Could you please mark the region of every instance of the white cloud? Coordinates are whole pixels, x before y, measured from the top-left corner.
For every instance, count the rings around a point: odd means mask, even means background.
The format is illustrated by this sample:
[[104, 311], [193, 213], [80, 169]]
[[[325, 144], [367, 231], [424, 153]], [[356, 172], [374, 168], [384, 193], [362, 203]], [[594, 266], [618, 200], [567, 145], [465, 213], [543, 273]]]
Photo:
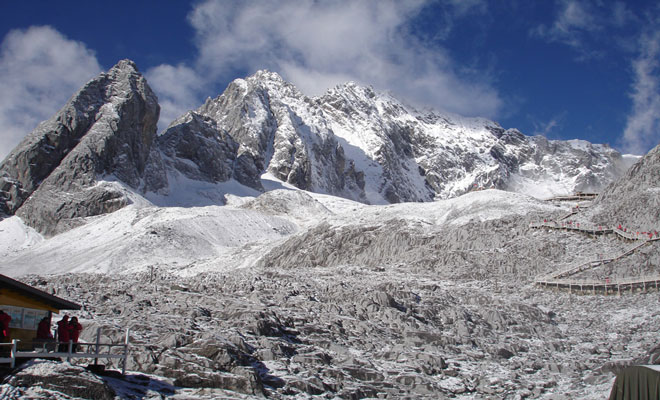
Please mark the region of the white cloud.
[[59, 108], [85, 83], [102, 70], [93, 52], [82, 43], [68, 39], [52, 28], [44, 25], [44, 27], [32, 27], [26, 30], [12, 30], [5, 37], [0, 47], [0, 159], [4, 158], [20, 141], [28, 133], [35, 128], [39, 122], [48, 118]]
[[633, 62], [634, 78], [633, 90], [631, 94], [633, 105], [631, 113], [628, 117], [622, 140], [624, 151], [636, 154], [643, 154], [660, 142], [660, 31], [643, 34], [641, 41], [641, 49], [639, 57]]
[[540, 25], [531, 31], [532, 35], [542, 38], [547, 41], [561, 43], [571, 47], [578, 53], [577, 60], [584, 61], [602, 57], [608, 52], [612, 51], [612, 47], [626, 51], [630, 51], [630, 44], [625, 37], [630, 35], [620, 35], [622, 30], [639, 25], [639, 19], [625, 3], [620, 1], [612, 2], [604, 2], [597, 0], [556, 0], [558, 10], [554, 21], [550, 26]]
[[555, 116], [546, 122], [533, 122], [535, 130], [533, 135], [541, 135], [550, 138], [556, 129], [561, 129], [563, 120], [564, 120], [567, 112], [563, 112]]
[[173, 120], [180, 116], [186, 111], [197, 108], [200, 104], [199, 93], [202, 92], [204, 82], [194, 70], [184, 65], [173, 66], [165, 64], [147, 70], [145, 75], [150, 85], [157, 94], [160, 107], [160, 115], [158, 125], [159, 131], [163, 131]]
[[[330, 87], [351, 80], [402, 96], [412, 103], [427, 105], [464, 115], [493, 117], [499, 112], [502, 102], [497, 92], [483, 76], [479, 80], [462, 78], [452, 60], [439, 47], [428, 47], [408, 34], [406, 25], [424, 8], [424, 1], [329, 1], [231, 2], [208, 0], [195, 6], [188, 19], [195, 30], [199, 57], [185, 70], [194, 72], [203, 81], [212, 82], [232, 79], [264, 68], [278, 72], [308, 95], [318, 95]], [[483, 2], [476, 0], [457, 9], [455, 14], [483, 10]], [[190, 87], [184, 91], [201, 99], [200, 89], [206, 87], [193, 79]], [[183, 105], [190, 97], [179, 98], [172, 96], [172, 109], [187, 110]], [[163, 98], [160, 86], [150, 70], [147, 74], [155, 91]]]
[[553, 24], [549, 26], [542, 25], [536, 28], [533, 33], [551, 42], [557, 42], [565, 44], [572, 47], [581, 52], [589, 53], [591, 50], [586, 47], [584, 42], [588, 36], [602, 29], [602, 21], [597, 17], [596, 8], [587, 1], [567, 0], [562, 0], [558, 2], [559, 6], [559, 11]]

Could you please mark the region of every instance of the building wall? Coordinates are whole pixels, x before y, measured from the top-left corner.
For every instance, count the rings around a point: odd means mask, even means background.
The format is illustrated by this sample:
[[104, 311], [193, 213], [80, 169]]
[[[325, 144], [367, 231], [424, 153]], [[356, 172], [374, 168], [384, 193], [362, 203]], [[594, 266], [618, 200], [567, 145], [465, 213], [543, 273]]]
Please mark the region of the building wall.
[[57, 313], [60, 311], [51, 306], [12, 290], [4, 288], [0, 290], [0, 309], [13, 317], [10, 323], [10, 338], [5, 338], [4, 342], [9, 342], [13, 339], [20, 340], [18, 348], [22, 350], [32, 348], [32, 342], [36, 337], [37, 327], [39, 322], [44, 316], [49, 317], [51, 312]]

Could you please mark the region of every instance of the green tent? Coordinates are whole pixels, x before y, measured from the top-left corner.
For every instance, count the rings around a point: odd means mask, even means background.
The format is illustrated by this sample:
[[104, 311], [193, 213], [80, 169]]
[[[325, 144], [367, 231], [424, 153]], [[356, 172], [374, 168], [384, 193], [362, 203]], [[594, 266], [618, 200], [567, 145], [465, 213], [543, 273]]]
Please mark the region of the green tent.
[[642, 365], [628, 367], [617, 375], [608, 400], [656, 400], [660, 399], [660, 365]]

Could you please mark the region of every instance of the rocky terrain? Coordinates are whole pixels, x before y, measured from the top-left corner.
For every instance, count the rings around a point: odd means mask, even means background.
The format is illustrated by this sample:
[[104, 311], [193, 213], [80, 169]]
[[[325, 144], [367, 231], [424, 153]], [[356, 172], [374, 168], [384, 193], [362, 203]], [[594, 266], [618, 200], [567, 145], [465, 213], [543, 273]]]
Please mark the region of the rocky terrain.
[[133, 345], [128, 375], [150, 374], [149, 380], [168, 382], [161, 394], [195, 395], [201, 398], [227, 397], [240, 398], [241, 393], [252, 397], [291, 398], [355, 398], [376, 397], [399, 398], [539, 398], [562, 395], [566, 398], [604, 398], [609, 391], [615, 366], [647, 359], [658, 341], [648, 327], [660, 322], [657, 293], [621, 297], [581, 296], [543, 291], [514, 280], [448, 280], [433, 271], [409, 273], [407, 268], [326, 267], [311, 271], [302, 268], [241, 270], [225, 275], [207, 274], [188, 279], [158, 273], [152, 281], [147, 273], [128, 281], [87, 275], [29, 278], [28, 282], [81, 301], [85, 306], [81, 317], [85, 328], [83, 339], [92, 342], [97, 325], [103, 325], [105, 334], [120, 343], [124, 327], [130, 326]]
[[[490, 190], [435, 203], [368, 206], [336, 198], [286, 190], [271, 192], [221, 208], [255, 212], [288, 221], [298, 227], [283, 236], [266, 236], [226, 249], [223, 258], [191, 258], [183, 269], [158, 242], [139, 242], [154, 267], [130, 268], [103, 275], [85, 272], [20, 278], [34, 286], [82, 304], [81, 321], [85, 327], [81, 340], [94, 342], [97, 327], [103, 327], [103, 341], [122, 342], [125, 328], [130, 327], [132, 347], [127, 381], [113, 376], [104, 380], [112, 396], [192, 398], [380, 398], [574, 398], [599, 399], [607, 396], [616, 370], [633, 362], [655, 362], [657, 339], [649, 327], [659, 323], [658, 292], [620, 296], [590, 296], [542, 290], [531, 285], [534, 277], [578, 256], [620, 249], [627, 245], [611, 237], [592, 238], [569, 232], [530, 229], [528, 222], [565, 214], [566, 208], [509, 193]], [[163, 216], [157, 221], [135, 223], [134, 233], [157, 226], [158, 236], [187, 221]], [[9, 393], [29, 393], [20, 379], [10, 377], [0, 389]], [[636, 257], [616, 265], [620, 274], [638, 274]], [[90, 240], [82, 226], [68, 232], [78, 234], [80, 247]], [[657, 272], [658, 247], [651, 246], [649, 259]], [[181, 235], [176, 231], [168, 233], [170, 241]], [[236, 256], [249, 260], [239, 265]], [[41, 382], [38, 372], [31, 382]]]
[[[125, 378], [112, 371], [99, 375], [83, 368], [90, 360], [30, 362], [6, 375], [0, 386], [0, 398], [170, 398], [179, 399], [324, 398], [601, 399], [608, 394], [616, 371], [630, 363], [660, 363], [656, 330], [660, 317], [658, 291], [617, 296], [583, 295], [534, 287], [535, 277], [602, 254], [621, 252], [630, 245], [611, 235], [594, 237], [576, 232], [530, 228], [530, 223], [564, 217], [576, 204], [544, 201], [525, 195], [598, 188], [612, 181], [602, 196], [572, 218], [583, 223], [621, 223], [634, 229], [657, 230], [658, 152], [657, 147], [618, 180], [626, 161], [612, 149], [577, 141], [555, 142], [499, 127], [495, 122], [416, 111], [391, 97], [351, 83], [316, 98], [307, 98], [277, 75], [266, 71], [232, 83], [223, 94], [175, 120], [162, 135], [155, 135], [158, 104], [133, 63], [124, 60], [81, 90], [58, 114], [35, 130], [0, 166], [0, 238], [1, 272], [81, 305], [82, 342], [93, 342], [100, 327], [103, 342], [121, 343], [130, 327], [131, 349]], [[658, 273], [660, 244], [653, 242], [614, 263], [583, 272], [575, 278], [631, 277]]]
[[[607, 187], [596, 201], [594, 209], [589, 217], [598, 221], [606, 220], [615, 221], [624, 221], [632, 227], [645, 231], [655, 229], [660, 225], [660, 168], [660, 145], [654, 148], [638, 162], [626, 172], [624, 176]], [[641, 213], [640, 210], [647, 210]]]

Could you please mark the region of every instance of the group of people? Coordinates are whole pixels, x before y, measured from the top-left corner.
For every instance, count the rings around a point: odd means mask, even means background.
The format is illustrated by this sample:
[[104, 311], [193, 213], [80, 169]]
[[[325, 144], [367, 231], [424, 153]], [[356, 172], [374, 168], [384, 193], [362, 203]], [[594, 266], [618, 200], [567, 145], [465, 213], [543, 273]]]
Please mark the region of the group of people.
[[[57, 322], [57, 342], [59, 342], [58, 352], [69, 352], [69, 341], [73, 342], [71, 351], [75, 353], [79, 337], [82, 330], [82, 326], [78, 321], [77, 317], [72, 317], [70, 320], [68, 315], [64, 315], [62, 319]], [[39, 323], [37, 331], [37, 339], [47, 340], [53, 338], [50, 328], [50, 320], [48, 317], [44, 317]]]

